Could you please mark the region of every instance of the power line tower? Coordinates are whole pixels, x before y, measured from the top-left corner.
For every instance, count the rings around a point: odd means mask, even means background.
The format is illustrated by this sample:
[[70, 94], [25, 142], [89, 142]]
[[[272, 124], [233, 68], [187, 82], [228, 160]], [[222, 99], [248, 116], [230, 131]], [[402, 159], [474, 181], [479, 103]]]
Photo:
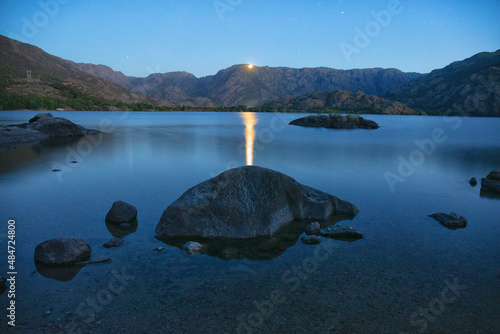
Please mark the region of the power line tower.
[[27, 80], [30, 81], [31, 81], [32, 77], [31, 72], [33, 71], [30, 70], [25, 71], [27, 72]]

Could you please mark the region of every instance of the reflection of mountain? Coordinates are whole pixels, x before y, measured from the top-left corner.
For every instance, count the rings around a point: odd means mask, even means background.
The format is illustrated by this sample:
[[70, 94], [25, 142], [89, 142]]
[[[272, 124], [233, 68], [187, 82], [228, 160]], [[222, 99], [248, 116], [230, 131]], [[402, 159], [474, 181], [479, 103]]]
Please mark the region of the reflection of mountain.
[[[225, 260], [238, 259], [246, 259], [254, 261], [265, 260], [270, 260], [278, 257], [287, 249], [295, 245], [305, 230], [310, 221], [303, 221], [295, 220], [281, 230], [271, 238], [233, 239], [219, 239], [173, 238], [162, 241], [169, 245], [181, 248], [188, 241], [196, 241], [204, 245], [206, 254]], [[320, 223], [322, 228], [333, 225], [340, 221], [353, 218], [334, 216], [328, 220]]]

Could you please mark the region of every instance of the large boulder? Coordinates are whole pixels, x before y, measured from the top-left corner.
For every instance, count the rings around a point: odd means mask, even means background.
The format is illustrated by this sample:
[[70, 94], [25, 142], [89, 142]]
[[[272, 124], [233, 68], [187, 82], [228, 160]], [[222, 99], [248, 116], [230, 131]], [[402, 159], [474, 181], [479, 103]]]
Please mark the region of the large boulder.
[[358, 213], [358, 209], [352, 204], [334, 196], [301, 184], [285, 174], [265, 168], [254, 166], [246, 166], [229, 170], [213, 178], [199, 184], [188, 190], [165, 210], [156, 228], [157, 239], [179, 238], [226, 238], [239, 239], [271, 236], [294, 220], [327, 220], [331, 215], [353, 217]]
[[359, 128], [364, 129], [376, 129], [379, 127], [377, 123], [373, 121], [365, 119], [362, 117], [355, 115], [341, 116], [343, 115], [311, 115], [309, 116], [303, 117], [292, 121], [288, 124], [309, 127], [320, 127], [338, 129], [355, 129]]
[[85, 128], [70, 121], [64, 118], [59, 117], [55, 117], [50, 113], [40, 113], [30, 119], [28, 123], [13, 125], [4, 128], [0, 128], [0, 146], [33, 141], [44, 139], [51, 137], [57, 137], [76, 138], [100, 133], [100, 131]]
[[137, 214], [137, 209], [132, 205], [123, 201], [115, 201], [105, 217], [106, 222], [119, 225], [123, 223], [128, 223], [128, 224], [136, 222]]
[[70, 266], [82, 261], [85, 261], [89, 259], [91, 254], [91, 248], [83, 239], [73, 238], [54, 238], [43, 242], [36, 246], [34, 257], [35, 263], [50, 267]]
[[30, 130], [38, 131], [45, 135], [49, 137], [80, 137], [85, 136], [91, 134], [96, 134], [100, 132], [96, 130], [89, 130], [68, 120], [64, 118], [58, 117], [53, 117], [53, 115], [49, 113], [41, 113], [43, 114], [38, 114], [30, 120], [28, 124], [21, 125], [21, 127], [24, 127]]

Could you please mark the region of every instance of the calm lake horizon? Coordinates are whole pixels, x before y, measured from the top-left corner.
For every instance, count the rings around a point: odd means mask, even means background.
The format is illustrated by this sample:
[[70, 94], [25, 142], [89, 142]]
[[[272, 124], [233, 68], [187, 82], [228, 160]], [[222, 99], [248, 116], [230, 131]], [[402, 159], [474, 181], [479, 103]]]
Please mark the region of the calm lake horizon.
[[[500, 196], [480, 192], [480, 180], [493, 170], [500, 169], [500, 118], [373, 115], [362, 116], [379, 123], [380, 129], [329, 129], [292, 126], [287, 123], [306, 114], [231, 112], [114, 112], [70, 111], [50, 113], [104, 133], [71, 141], [52, 141], [18, 144], [0, 149], [1, 273], [7, 278], [7, 221], [16, 221], [16, 326], [12, 333], [118, 333], [125, 330], [136, 333], [251, 333], [500, 333]], [[326, 239], [319, 245], [304, 245], [298, 236], [273, 256], [226, 260], [205, 254], [187, 255], [183, 250], [154, 239], [155, 228], [164, 210], [188, 189], [228, 169], [248, 165], [266, 167], [289, 175], [300, 183], [329, 193], [356, 205], [360, 211], [354, 219], [339, 222], [357, 229], [364, 237], [354, 242]], [[47, 272], [35, 266], [33, 256], [36, 245], [54, 237], [83, 238], [92, 248], [92, 257], [110, 256], [109, 262]], [[105, 224], [105, 215], [117, 199], [127, 202], [138, 208], [138, 228], [122, 233]], [[456, 213], [468, 219], [467, 227], [451, 231], [427, 215], [439, 212]], [[38, 111], [0, 111], [0, 126], [28, 122]], [[101, 245], [116, 235], [125, 242], [119, 247], [106, 249]], [[5, 290], [0, 297], [0, 307], [7, 308], [8, 298]], [[6, 317], [0, 321], [1, 330], [8, 330]], [[478, 186], [468, 185], [472, 176], [478, 180]], [[161, 253], [152, 249], [165, 246]]]

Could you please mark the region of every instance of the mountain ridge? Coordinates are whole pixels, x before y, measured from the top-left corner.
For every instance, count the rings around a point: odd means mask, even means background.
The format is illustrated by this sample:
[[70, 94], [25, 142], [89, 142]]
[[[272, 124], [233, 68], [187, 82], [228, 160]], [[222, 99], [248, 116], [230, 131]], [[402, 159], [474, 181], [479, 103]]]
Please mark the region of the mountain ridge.
[[39, 108], [47, 107], [51, 108], [55, 101], [59, 105], [88, 106], [97, 101], [103, 104], [117, 101], [121, 103], [153, 105], [169, 105], [165, 102], [130, 91], [115, 82], [78, 70], [72, 62], [47, 53], [36, 46], [14, 40], [0, 34], [0, 84], [1, 102], [6, 106], [17, 104], [11, 100], [21, 101], [25, 100], [29, 102], [26, 108], [31, 108], [30, 105]]
[[434, 114], [484, 116], [500, 116], [500, 50], [493, 52], [482, 52], [460, 61], [456, 61], [440, 69], [433, 70], [427, 75], [418, 78], [394, 88], [386, 93], [383, 97], [403, 102], [411, 107], [421, 109]]
[[86, 110], [246, 110], [251, 109], [261, 111], [299, 109], [303, 111], [325, 109], [346, 111], [403, 114], [411, 113], [437, 115], [500, 116], [500, 50], [493, 52], [482, 52], [426, 74], [406, 73], [394, 68], [385, 69], [381, 68], [341, 70], [324, 67], [294, 68], [285, 67], [251, 66], [244, 64], [233, 65], [214, 74], [198, 78], [192, 74], [184, 71], [151, 74], [144, 78], [128, 76], [105, 65], [78, 63], [51, 55], [36, 46], [16, 41], [0, 35], [0, 109], [46, 109], [53, 110], [61, 107]]
[[299, 96], [312, 91], [319, 91], [346, 90], [355, 91], [362, 90], [369, 94], [380, 95], [399, 84], [404, 83], [421, 75], [417, 73], [406, 73], [394, 68], [384, 69], [380, 68], [340, 70], [324, 67], [296, 68], [282, 67], [256, 66], [249, 68], [248, 64], [238, 64], [219, 71], [215, 74], [198, 78], [192, 74], [184, 71], [152, 74], [144, 78], [130, 77], [126, 80], [121, 72], [117, 72], [108, 67], [106, 73], [99, 73], [93, 64], [77, 63], [78, 68], [91, 74], [108, 78], [135, 92], [171, 102], [176, 104], [190, 106], [199, 105], [211, 107], [245, 105], [249, 107], [259, 106], [264, 103], [288, 96]]

